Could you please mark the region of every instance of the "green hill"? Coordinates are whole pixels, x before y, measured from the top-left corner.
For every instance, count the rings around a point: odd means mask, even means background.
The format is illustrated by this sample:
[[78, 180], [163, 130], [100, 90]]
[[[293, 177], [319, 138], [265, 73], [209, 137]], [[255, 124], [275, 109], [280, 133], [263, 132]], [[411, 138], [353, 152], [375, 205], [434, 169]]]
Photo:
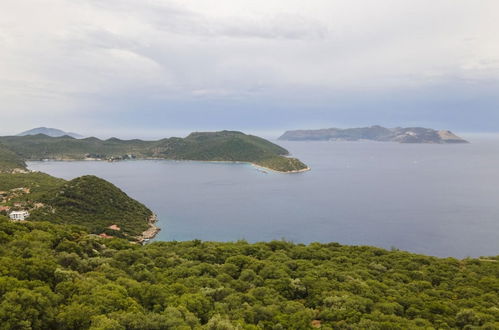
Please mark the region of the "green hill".
[[80, 225], [86, 227], [90, 232], [97, 233], [105, 232], [110, 225], [118, 225], [121, 229], [120, 233], [126, 235], [137, 236], [148, 228], [148, 219], [152, 216], [152, 212], [142, 204], [129, 197], [121, 190], [109, 182], [94, 176], [83, 176], [67, 182], [61, 186], [52, 194], [47, 194], [42, 201], [47, 207], [33, 211], [30, 220], [47, 220], [54, 222]]
[[165, 159], [215, 161], [234, 161], [249, 162], [283, 172], [288, 172], [307, 169], [306, 165], [294, 158], [287, 158], [288, 151], [281, 147], [264, 139], [254, 136], [235, 131], [222, 131], [218, 132], [203, 132], [193, 133], [185, 138], [169, 138], [156, 141], [130, 140], [122, 140], [114, 138], [102, 140], [96, 138], [76, 139], [68, 136], [58, 137], [51, 137], [43, 135], [0, 137], [0, 142], [17, 153], [26, 160], [54, 159], [65, 160], [93, 158], [102, 159], [154, 158]]
[[393, 329], [499, 329], [499, 258], [457, 260], [452, 258], [438, 258], [362, 246], [343, 246], [337, 243], [304, 245], [280, 241], [250, 244], [243, 241], [230, 243], [192, 241], [184, 242], [156, 242], [141, 247], [120, 239], [103, 239], [89, 235], [79, 227], [42, 223], [12, 223], [0, 216], [0, 329], [219, 329]]
[[11, 202], [25, 202], [31, 204], [41, 201], [57, 191], [66, 181], [62, 179], [56, 178], [44, 173], [36, 172], [29, 172], [27, 173], [0, 173], [0, 191], [7, 191], [19, 188], [28, 188], [31, 193], [24, 193], [12, 199]]
[[[94, 176], [83, 176], [70, 181], [59, 179], [43, 173], [35, 172], [14, 174], [0, 172], [0, 191], [4, 191], [10, 194], [8, 202], [0, 205], [9, 206], [16, 204], [22, 204], [18, 208], [30, 210], [29, 221], [46, 221], [63, 224], [72, 224], [82, 226], [91, 233], [98, 234], [102, 233], [134, 240], [149, 227], [149, 220], [153, 214], [147, 207], [131, 198], [113, 184]], [[119, 231], [108, 229], [112, 224], [121, 227]], [[23, 191], [16, 188], [24, 188], [27, 190]]]
[[14, 152], [9, 149], [4, 145], [0, 144], [0, 172], [10, 172], [16, 169], [25, 169], [26, 165], [22, 157], [18, 155]]

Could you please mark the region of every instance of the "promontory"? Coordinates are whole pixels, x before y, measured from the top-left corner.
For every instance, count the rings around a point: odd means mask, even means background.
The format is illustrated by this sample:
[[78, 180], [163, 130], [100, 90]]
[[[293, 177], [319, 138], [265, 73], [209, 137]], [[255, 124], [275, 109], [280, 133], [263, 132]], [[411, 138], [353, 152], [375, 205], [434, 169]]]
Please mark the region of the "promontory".
[[93, 137], [77, 139], [70, 136], [52, 137], [42, 134], [22, 136], [10, 136], [0, 137], [0, 145], [12, 156], [17, 155], [20, 161], [37, 160], [82, 160], [86, 159], [105, 160], [142, 159], [162, 159], [181, 160], [246, 162], [280, 172], [289, 173], [305, 171], [309, 168], [298, 159], [289, 157], [289, 151], [265, 139], [255, 136], [236, 131], [220, 131], [218, 132], [195, 132], [184, 138], [173, 137], [154, 141], [146, 141], [137, 139], [125, 140], [114, 138], [103, 140]]

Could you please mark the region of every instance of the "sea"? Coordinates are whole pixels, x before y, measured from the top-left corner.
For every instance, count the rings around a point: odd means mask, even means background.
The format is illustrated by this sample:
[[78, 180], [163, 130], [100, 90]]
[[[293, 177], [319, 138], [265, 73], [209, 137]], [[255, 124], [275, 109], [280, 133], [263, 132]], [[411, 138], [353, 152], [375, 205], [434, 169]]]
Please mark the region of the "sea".
[[310, 172], [293, 174], [275, 173], [243, 163], [233, 163], [157, 160], [139, 160], [115, 162], [95, 161], [55, 161], [29, 162], [29, 168], [67, 179], [89, 174], [101, 177], [115, 184], [130, 196], [145, 204], [158, 216], [161, 230], [155, 241], [180, 241], [196, 239], [211, 241], [230, 241], [245, 240], [249, 242], [285, 240], [297, 243], [332, 242], [349, 245], [366, 245], [436, 256], [461, 258], [499, 255], [499, 137], [471, 137], [471, 144], [442, 145], [438, 144], [402, 144], [387, 142], [305, 142], [275, 141], [312, 168]]

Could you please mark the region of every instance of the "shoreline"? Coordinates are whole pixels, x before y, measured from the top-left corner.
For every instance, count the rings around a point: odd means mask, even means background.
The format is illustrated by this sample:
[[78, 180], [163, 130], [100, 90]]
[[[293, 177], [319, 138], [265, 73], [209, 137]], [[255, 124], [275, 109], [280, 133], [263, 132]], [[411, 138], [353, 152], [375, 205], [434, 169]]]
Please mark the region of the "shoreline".
[[[287, 174], [303, 173], [311, 170], [311, 168], [307, 166], [306, 168], [298, 170], [286, 171], [281, 171], [263, 166], [249, 161], [242, 161], [220, 160], [199, 160], [177, 159], [155, 158], [134, 158], [136, 159], [114, 160], [110, 162], [131, 161], [152, 160], [161, 160], [183, 162], [191, 162], [216, 163], [239, 164], [248, 164], [254, 167], [263, 169], [271, 171], [276, 173]], [[48, 162], [52, 161], [59, 162], [65, 162], [88, 161], [104, 161], [108, 162], [110, 161], [104, 159], [88, 158], [78, 159], [62, 158], [56, 159], [30, 160], [26, 160], [29, 162]]]
[[155, 224], [158, 220], [157, 215], [153, 213], [149, 218], [148, 221], [149, 228], [147, 229], [138, 236], [137, 237], [137, 242], [141, 244], [143, 244], [151, 239], [155, 238], [155, 236], [162, 230]]
[[309, 171], [311, 171], [311, 168], [307, 166], [306, 168], [298, 170], [286, 171], [280, 171], [273, 169], [254, 163], [248, 163], [250, 164], [254, 167], [258, 169], [258, 168], [267, 170], [278, 173], [285, 174], [292, 174], [301, 173]]

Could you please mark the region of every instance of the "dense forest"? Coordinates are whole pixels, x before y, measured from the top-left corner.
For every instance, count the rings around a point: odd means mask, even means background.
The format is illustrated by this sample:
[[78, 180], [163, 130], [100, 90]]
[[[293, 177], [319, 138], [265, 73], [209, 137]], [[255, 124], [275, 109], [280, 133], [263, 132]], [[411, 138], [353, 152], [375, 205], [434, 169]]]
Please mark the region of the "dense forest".
[[104, 141], [94, 137], [82, 139], [76, 139], [70, 136], [50, 137], [42, 134], [26, 136], [12, 136], [0, 137], [0, 143], [14, 152], [25, 160], [55, 159], [60, 160], [99, 159], [113, 160], [143, 158], [150, 158], [184, 160], [217, 161], [235, 161], [248, 162], [270, 168], [277, 171], [288, 172], [307, 169], [307, 166], [297, 159], [285, 156], [289, 154], [287, 150], [271, 142], [259, 137], [235, 131], [222, 131], [218, 132], [200, 132], [192, 133], [185, 138], [168, 138], [155, 141], [109, 139]]
[[303, 245], [282, 241], [251, 244], [243, 241], [227, 243], [193, 241], [183, 242], [157, 242], [143, 246], [121, 239], [105, 239], [86, 233], [82, 227], [36, 222], [14, 223], [0, 216], [0, 329], [314, 329], [499, 329], [499, 258], [457, 260], [452, 258], [443, 259], [371, 247], [342, 246], [336, 243]]

